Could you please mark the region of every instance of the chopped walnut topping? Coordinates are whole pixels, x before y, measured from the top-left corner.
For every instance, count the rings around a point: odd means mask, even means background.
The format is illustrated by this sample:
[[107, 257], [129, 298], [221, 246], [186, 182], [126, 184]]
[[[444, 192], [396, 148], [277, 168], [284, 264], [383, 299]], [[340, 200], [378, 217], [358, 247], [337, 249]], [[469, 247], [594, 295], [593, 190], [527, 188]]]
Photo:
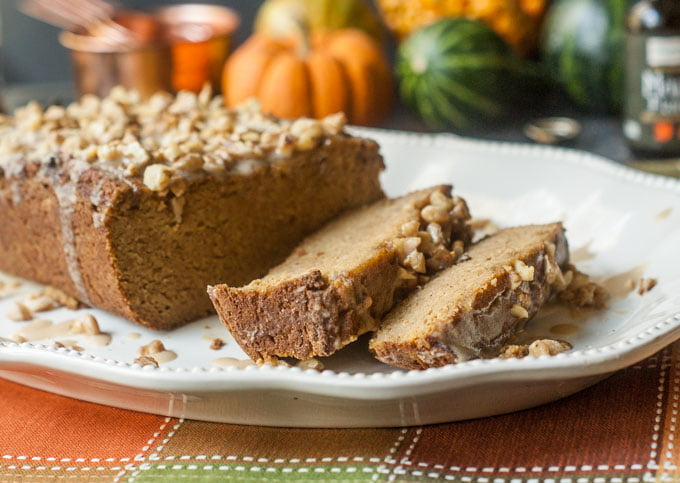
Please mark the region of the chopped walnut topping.
[[213, 350], [220, 350], [223, 346], [224, 348], [225, 343], [222, 339], [218, 338], [214, 338], [216, 339], [213, 339], [209, 348]]
[[467, 223], [469, 216], [465, 202], [459, 198], [451, 198], [437, 190], [430, 194], [429, 198], [420, 207], [420, 220], [413, 220], [403, 224], [399, 230], [399, 237], [392, 241], [392, 246], [396, 253], [400, 265], [411, 277], [400, 273], [400, 287], [413, 288], [413, 284], [423, 283], [429, 276], [454, 264], [463, 254], [465, 247], [463, 240], [452, 240], [452, 233], [459, 230], [462, 224]]
[[547, 253], [549, 257], [553, 257], [554, 259], [556, 252], [556, 247], [554, 243], [547, 241], [544, 244], [546, 252]]
[[560, 340], [548, 339], [537, 339], [530, 344], [514, 345], [507, 345], [500, 350], [498, 357], [502, 359], [521, 358], [528, 356], [538, 357], [544, 355], [548, 355], [553, 356], [573, 348], [568, 342]]
[[0, 297], [4, 297], [15, 293], [22, 284], [18, 281], [0, 281]]
[[502, 359], [517, 358], [521, 358], [525, 357], [529, 355], [528, 345], [507, 345], [501, 349], [498, 357]]
[[654, 278], [641, 278], [638, 283], [638, 288], [637, 292], [640, 296], [653, 289], [657, 284], [657, 280]]
[[426, 263], [425, 256], [421, 253], [416, 250], [414, 250], [405, 257], [402, 262], [405, 267], [411, 268], [414, 272], [419, 273], [426, 273]]
[[609, 295], [605, 288], [598, 284], [591, 281], [589, 276], [577, 270], [573, 265], [568, 265], [568, 272], [570, 281], [563, 291], [559, 292], [559, 299], [563, 302], [576, 307], [591, 307], [597, 309], [601, 309], [606, 307]]
[[153, 357], [145, 355], [143, 355], [134, 359], [134, 363], [138, 364], [143, 367], [146, 366], [152, 366], [156, 368], [159, 368], [159, 364]]
[[174, 216], [174, 220], [176, 224], [181, 224], [183, 215], [184, 208], [186, 204], [186, 198], [182, 197], [178, 198], [171, 198], [170, 203]]
[[544, 355], [553, 356], [571, 349], [572, 345], [564, 341], [549, 339], [541, 339], [535, 341], [530, 344], [528, 349], [529, 355], [536, 357]]
[[58, 308], [59, 304], [57, 301], [50, 297], [41, 293], [35, 293], [37, 294], [32, 294], [23, 300], [23, 304], [25, 305], [27, 309], [34, 313], [38, 312], [42, 312], [52, 310]]
[[149, 356], [166, 351], [165, 347], [161, 341], [157, 339], [155, 339], [148, 344], [141, 347], [139, 351], [140, 355], [145, 356]]
[[22, 321], [27, 321], [33, 319], [33, 313], [21, 302], [17, 302], [15, 301], [11, 303], [6, 315], [9, 319], [17, 322]]
[[256, 365], [260, 366], [265, 365], [270, 365], [276, 367], [280, 366], [287, 367], [292, 367], [291, 364], [284, 360], [276, 357], [269, 357], [269, 358], [255, 362], [251, 360], [236, 360], [236, 366], [241, 368], [246, 367], [252, 365]]
[[324, 133], [322, 125], [318, 120], [303, 118], [294, 121], [290, 129], [291, 134], [297, 138], [296, 146], [301, 151], [313, 149], [318, 143]]
[[[109, 171], [117, 171], [127, 176], [143, 178], [145, 184], [155, 191], [163, 191], [164, 177], [178, 178], [195, 171], [217, 174], [227, 171], [237, 174], [247, 172], [240, 164], [257, 160], [270, 162], [289, 157], [297, 151], [313, 149], [326, 137], [342, 135], [346, 121], [344, 115], [336, 114], [321, 120], [303, 118], [294, 121], [284, 120], [262, 112], [257, 102], [249, 101], [233, 109], [225, 107], [223, 99], [206, 88], [197, 95], [186, 90], [174, 96], [166, 93], [158, 93], [143, 101], [137, 92], [117, 87], [103, 100], [89, 94], [66, 107], [52, 106], [45, 110], [35, 102], [16, 110], [13, 118], [7, 117], [0, 122], [0, 167], [14, 163], [29, 161], [43, 162], [50, 157], [79, 160]], [[154, 168], [147, 174], [148, 167], [155, 165], [173, 169], [169, 172]]]
[[534, 277], [534, 267], [526, 265], [522, 260], [517, 260], [515, 263], [514, 268], [517, 273], [522, 281], [533, 281]]
[[554, 287], [557, 291], [561, 291], [565, 289], [569, 282], [569, 276], [565, 279], [565, 275], [560, 267], [556, 262], [554, 258], [555, 248], [554, 244], [546, 242], [546, 261], [545, 259], [546, 266], [545, 270], [547, 283]]
[[59, 305], [64, 306], [72, 310], [75, 310], [81, 307], [80, 302], [76, 299], [56, 288], [49, 286], [43, 290], [43, 295], [49, 297], [58, 303]]
[[295, 365], [298, 367], [305, 370], [310, 369], [321, 371], [325, 368], [322, 362], [314, 358], [304, 360], [300, 361]]
[[147, 167], [144, 171], [143, 183], [149, 188], [154, 191], [162, 191], [168, 188], [173, 172], [172, 168], [161, 164], [154, 164]]
[[413, 220], [403, 224], [400, 228], [400, 235], [404, 237], [415, 237], [419, 229], [419, 221]]
[[459, 240], [455, 240], [453, 244], [453, 253], [458, 257], [462, 255], [464, 251], [464, 245], [463, 241]]
[[519, 304], [515, 304], [511, 307], [510, 312], [514, 317], [527, 319], [528, 317], [529, 319], [529, 314], [527, 310]]
[[87, 314], [73, 320], [68, 331], [72, 334], [79, 334], [96, 335], [101, 334], [100, 328], [96, 319], [93, 315]]
[[340, 134], [343, 130], [347, 122], [346, 115], [342, 112], [338, 112], [340, 113], [333, 114], [326, 117], [321, 120], [322, 127], [326, 133], [332, 135], [336, 135]]
[[438, 223], [442, 224], [448, 221], [450, 216], [448, 210], [444, 207], [432, 205], [426, 205], [421, 211], [421, 215], [424, 220], [428, 223]]

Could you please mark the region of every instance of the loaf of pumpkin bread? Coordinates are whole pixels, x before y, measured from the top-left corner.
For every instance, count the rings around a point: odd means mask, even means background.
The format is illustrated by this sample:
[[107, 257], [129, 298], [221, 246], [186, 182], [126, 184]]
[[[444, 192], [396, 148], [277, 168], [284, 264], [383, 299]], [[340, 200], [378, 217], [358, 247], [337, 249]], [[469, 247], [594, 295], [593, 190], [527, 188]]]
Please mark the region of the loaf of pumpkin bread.
[[456, 264], [442, 271], [420, 290], [411, 294], [386, 315], [381, 327], [370, 340], [369, 348], [379, 360], [387, 364], [408, 369], [423, 369], [455, 363], [478, 357], [495, 356], [503, 344], [535, 314], [541, 306], [553, 293], [566, 287], [572, 274], [565, 270], [569, 258], [567, 241], [561, 223], [504, 229], [474, 245]]
[[209, 92], [155, 95], [143, 102], [133, 93], [117, 88], [104, 100], [89, 95], [67, 107], [52, 106], [45, 110], [33, 103], [0, 120], [0, 270], [56, 287], [87, 304], [99, 307], [151, 328], [168, 329], [214, 312], [204, 287], [214, 283], [245, 284], [282, 261], [302, 238], [343, 211], [383, 198], [378, 177], [384, 165], [375, 142], [346, 135], [342, 116], [335, 115], [319, 121], [308, 119], [286, 121], [262, 114], [254, 103], [227, 110], [219, 97], [212, 98]]
[[380, 201], [341, 216], [304, 240], [283, 263], [275, 267], [264, 277], [239, 288], [225, 284], [209, 287], [208, 291], [222, 321], [245, 352], [256, 362], [280, 357], [306, 358], [330, 355], [362, 334], [377, 329], [380, 319], [400, 299], [434, 273], [453, 264], [471, 238], [468, 208], [461, 198], [451, 198], [450, 187], [440, 186], [412, 193], [397, 199]]

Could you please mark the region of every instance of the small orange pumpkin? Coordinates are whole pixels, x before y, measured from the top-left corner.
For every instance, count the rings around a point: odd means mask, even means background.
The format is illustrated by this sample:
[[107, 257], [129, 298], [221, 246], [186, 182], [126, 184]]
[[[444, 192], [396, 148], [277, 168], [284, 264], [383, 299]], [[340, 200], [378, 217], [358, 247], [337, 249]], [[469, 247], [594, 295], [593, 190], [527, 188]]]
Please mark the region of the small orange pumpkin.
[[320, 118], [338, 112], [344, 112], [352, 124], [373, 125], [383, 120], [389, 112], [393, 97], [393, 80], [388, 62], [377, 43], [364, 32], [354, 29], [343, 29], [312, 34], [305, 32], [295, 38], [279, 39], [256, 33], [236, 50], [225, 65], [222, 84], [225, 103], [232, 107], [252, 97], [258, 97], [262, 110], [283, 118], [312, 117]]

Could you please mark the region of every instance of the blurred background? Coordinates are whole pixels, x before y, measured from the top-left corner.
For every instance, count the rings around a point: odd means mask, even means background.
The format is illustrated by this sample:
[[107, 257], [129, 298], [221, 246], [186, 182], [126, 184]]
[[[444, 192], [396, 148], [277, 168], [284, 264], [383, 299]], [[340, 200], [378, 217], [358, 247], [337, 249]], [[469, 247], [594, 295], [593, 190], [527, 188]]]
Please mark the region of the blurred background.
[[[223, 0], [204, 2], [234, 9], [239, 21], [237, 30], [230, 32], [229, 61], [219, 58], [219, 67], [210, 74], [214, 88], [223, 91], [230, 106], [252, 95], [259, 96], [264, 109], [282, 117], [316, 116], [343, 109], [353, 124], [427, 132], [448, 132], [488, 139], [563, 145], [587, 150], [625, 163], [639, 159], [624, 138], [622, 118], [625, 19], [632, 1], [568, 0]], [[139, 69], [123, 59], [113, 70], [89, 59], [72, 59], [66, 46], [80, 45], [82, 37], [60, 42], [61, 29], [21, 12], [21, 0], [0, 0], [0, 96], [7, 112], [33, 98], [43, 103], [69, 102], [84, 92], [106, 93], [114, 83], [121, 82], [121, 70]], [[172, 60], [142, 60], [142, 75], [166, 76], [161, 71], [172, 63], [173, 87], [189, 86], [197, 92], [200, 79], [190, 71], [204, 53], [188, 48], [181, 52], [173, 47]], [[149, 11], [191, 1], [121, 0], [115, 3], [122, 8]], [[306, 92], [291, 92], [297, 62], [318, 77]], [[274, 76], [270, 61], [282, 52], [295, 55], [295, 62]], [[70, 5], [76, 0], [32, 0], [36, 5]], [[266, 56], [256, 47], [255, 31], [268, 39]], [[323, 52], [336, 60], [320, 62], [308, 54]], [[258, 92], [253, 86], [266, 74], [270, 78]], [[186, 64], [180, 81], [176, 71], [180, 62]], [[292, 39], [292, 44], [281, 48], [283, 37]], [[667, 172], [676, 175], [680, 168], [674, 164]], [[193, 21], [180, 14], [174, 15], [189, 24]], [[679, 0], [658, 0], [672, 5]], [[352, 34], [336, 33], [351, 28]], [[663, 133], [674, 134], [672, 126]]]
[[[72, 81], [72, 68], [67, 50], [59, 44], [58, 37], [60, 29], [30, 17], [19, 11], [18, 7], [20, 0], [0, 0], [0, 57], [0, 74], [6, 83], [19, 83]], [[236, 43], [242, 43], [246, 38], [262, 0], [224, 0], [215, 3], [233, 8], [239, 12], [241, 23], [235, 37]], [[139, 9], [149, 9], [176, 4], [186, 3], [186, 1], [160, 0], [124, 0], [116, 2], [125, 7]]]

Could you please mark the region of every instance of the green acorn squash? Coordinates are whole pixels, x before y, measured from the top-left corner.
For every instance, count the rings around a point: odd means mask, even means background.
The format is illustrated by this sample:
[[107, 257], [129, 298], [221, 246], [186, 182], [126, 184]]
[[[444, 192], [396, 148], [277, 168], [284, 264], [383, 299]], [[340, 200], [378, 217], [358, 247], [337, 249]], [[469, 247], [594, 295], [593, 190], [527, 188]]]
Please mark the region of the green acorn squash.
[[508, 45], [491, 29], [478, 21], [462, 18], [444, 18], [412, 34], [398, 49], [396, 68], [400, 83], [400, 94], [403, 101], [417, 111], [428, 125], [438, 128], [454, 128], [462, 130], [476, 127], [487, 121], [497, 119], [506, 114], [511, 100], [519, 60], [512, 54]]
[[594, 112], [619, 111], [623, 95], [624, 41], [625, 16], [629, 5], [629, 0], [556, 0], [549, 10], [543, 28], [541, 43], [541, 53], [549, 74], [560, 84], [569, 96], [577, 105]]

